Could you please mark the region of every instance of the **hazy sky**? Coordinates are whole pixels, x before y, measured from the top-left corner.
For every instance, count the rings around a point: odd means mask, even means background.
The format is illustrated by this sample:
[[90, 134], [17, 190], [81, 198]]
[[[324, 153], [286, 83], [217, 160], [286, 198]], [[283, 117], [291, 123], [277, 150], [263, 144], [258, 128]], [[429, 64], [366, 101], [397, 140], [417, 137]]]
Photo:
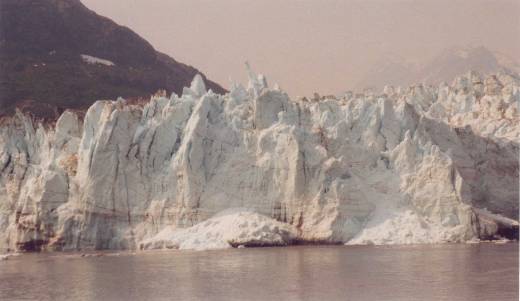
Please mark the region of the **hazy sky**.
[[95, 11], [131, 28], [150, 42], [157, 50], [167, 53], [177, 60], [195, 66], [212, 79], [228, 88], [230, 79], [243, 83], [247, 80], [243, 62], [248, 60], [255, 71], [265, 74], [271, 84], [276, 82], [292, 95], [308, 95], [315, 91], [322, 93], [337, 93], [353, 86], [382, 55], [395, 53], [414, 61], [420, 62], [430, 58], [445, 48], [460, 45], [484, 46], [492, 50], [500, 51], [518, 60], [520, 56], [520, 0], [502, 1], [454, 0], [436, 1], [374, 0], [362, 1], [304, 0], [81, 0], [84, 4]]

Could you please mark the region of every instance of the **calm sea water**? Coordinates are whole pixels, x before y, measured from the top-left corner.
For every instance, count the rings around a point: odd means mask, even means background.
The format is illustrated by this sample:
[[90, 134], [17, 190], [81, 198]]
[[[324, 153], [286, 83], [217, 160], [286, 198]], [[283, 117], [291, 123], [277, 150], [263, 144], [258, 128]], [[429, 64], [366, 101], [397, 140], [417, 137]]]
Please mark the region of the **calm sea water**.
[[77, 254], [29, 254], [11, 258], [0, 263], [0, 300], [321, 300], [518, 300], [518, 245], [512, 243], [501, 245], [489, 244], [386, 247], [366, 246], [308, 246], [277, 248], [240, 249], [198, 252], [184, 251], [167, 251], [132, 254], [106, 254], [101, 257], [81, 257]]

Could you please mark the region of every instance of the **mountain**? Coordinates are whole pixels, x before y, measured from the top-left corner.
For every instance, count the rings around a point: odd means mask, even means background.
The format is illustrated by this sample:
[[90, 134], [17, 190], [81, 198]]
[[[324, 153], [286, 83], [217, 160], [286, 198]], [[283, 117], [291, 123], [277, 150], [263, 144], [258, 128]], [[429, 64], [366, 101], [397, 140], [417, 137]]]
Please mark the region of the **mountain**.
[[416, 66], [409, 62], [404, 57], [394, 54], [384, 54], [372, 67], [358, 84], [356, 88], [361, 91], [366, 88], [376, 87], [377, 88], [383, 87], [383, 85], [389, 85], [398, 86], [409, 82], [410, 76]]
[[179, 96], [155, 96], [147, 103], [136, 105], [122, 101], [98, 101], [90, 107], [83, 119], [66, 110], [54, 125], [46, 125], [20, 113], [0, 122], [0, 252], [7, 250], [147, 249], [160, 248], [201, 249], [279, 245], [298, 243], [402, 244], [460, 242], [501, 237], [515, 238], [518, 234], [519, 146], [520, 120], [516, 101], [520, 95], [520, 80], [501, 74], [484, 78], [473, 72], [458, 78], [453, 85], [391, 90], [377, 97], [372, 93], [351, 95], [341, 99], [326, 97], [318, 101], [293, 101], [280, 89], [267, 87], [265, 77], [252, 74], [248, 88], [236, 84], [226, 95], [207, 92], [200, 76]]
[[[131, 30], [95, 13], [87, 8], [78, 0], [0, 0], [0, 115], [11, 113], [16, 106], [23, 107], [37, 116], [44, 117], [55, 116], [62, 108], [85, 109], [98, 99], [114, 99], [120, 96], [130, 98], [148, 97], [162, 88], [169, 92], [181, 93], [183, 87], [189, 85], [194, 76], [201, 72], [157, 51], [146, 41]], [[219, 93], [225, 92], [222, 87], [203, 76], [208, 87]]]
[[491, 51], [484, 47], [453, 47], [443, 51], [432, 59], [424, 64], [420, 65], [410, 63], [405, 58], [394, 55], [384, 55], [364, 77], [356, 86], [357, 89], [373, 88], [380, 89], [385, 85], [406, 86], [417, 83], [421, 83], [437, 85], [443, 82], [450, 82], [457, 76], [471, 70], [485, 74], [495, 73], [501, 71], [518, 73], [520, 70], [519, 64], [512, 59], [500, 53]]
[[471, 70], [486, 74], [497, 72], [501, 70], [506, 70], [508, 66], [500, 65], [495, 54], [491, 51], [483, 47], [477, 47], [473, 48], [453, 48], [445, 50], [425, 65], [420, 68], [414, 76], [422, 82], [432, 84], [439, 84], [442, 82], [450, 82], [458, 75]]

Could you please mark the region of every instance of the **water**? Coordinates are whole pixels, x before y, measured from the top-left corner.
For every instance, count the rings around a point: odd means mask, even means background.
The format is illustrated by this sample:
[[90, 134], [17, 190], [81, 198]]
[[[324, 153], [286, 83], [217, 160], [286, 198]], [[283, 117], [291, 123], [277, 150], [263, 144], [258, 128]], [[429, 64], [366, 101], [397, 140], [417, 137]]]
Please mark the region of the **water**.
[[512, 243], [502, 245], [488, 244], [387, 247], [364, 246], [309, 246], [278, 248], [239, 249], [201, 252], [179, 251], [167, 251], [133, 254], [106, 254], [101, 257], [81, 257], [77, 254], [31, 254], [14, 257], [0, 263], [0, 300], [321, 300], [518, 300], [518, 245]]

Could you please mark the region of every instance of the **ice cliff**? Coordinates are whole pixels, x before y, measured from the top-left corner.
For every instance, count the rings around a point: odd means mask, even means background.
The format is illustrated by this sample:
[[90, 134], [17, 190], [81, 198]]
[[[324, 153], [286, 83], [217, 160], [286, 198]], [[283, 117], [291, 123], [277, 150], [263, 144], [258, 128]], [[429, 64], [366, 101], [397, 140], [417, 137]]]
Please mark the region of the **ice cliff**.
[[157, 95], [144, 105], [129, 104], [124, 100], [95, 102], [82, 118], [67, 110], [53, 125], [39, 123], [21, 114], [2, 120], [0, 126], [0, 250], [33, 250], [110, 249], [167, 247], [180, 248], [228, 247], [242, 245], [281, 245], [300, 242], [396, 244], [458, 242], [502, 235], [515, 226], [517, 230], [519, 182], [518, 173], [520, 84], [516, 77], [504, 73], [484, 78], [474, 72], [456, 79], [452, 84], [435, 87], [417, 85], [407, 88], [386, 87], [381, 93], [347, 94], [343, 96], [293, 100], [277, 88], [268, 88], [266, 78], [251, 73], [248, 88], [236, 84], [227, 95], [218, 95], [207, 89], [198, 75], [180, 97]]

